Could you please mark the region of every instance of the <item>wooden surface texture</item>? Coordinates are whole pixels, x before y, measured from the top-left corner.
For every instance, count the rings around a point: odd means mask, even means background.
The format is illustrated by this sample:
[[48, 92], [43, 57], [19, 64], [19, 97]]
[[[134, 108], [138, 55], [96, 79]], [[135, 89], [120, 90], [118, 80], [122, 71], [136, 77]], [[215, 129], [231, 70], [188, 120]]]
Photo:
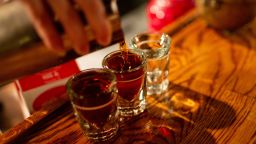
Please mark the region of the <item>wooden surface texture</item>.
[[[170, 82], [169, 90], [165, 94], [158, 96], [147, 96], [148, 107], [146, 111], [142, 114], [121, 125], [120, 129], [116, 138], [112, 143], [121, 144], [143, 143], [170, 144], [216, 144], [252, 144], [256, 143], [256, 71], [256, 21], [234, 32], [229, 32], [217, 31], [207, 26], [205, 22], [199, 18], [193, 19], [194, 13], [184, 19], [194, 20], [187, 24], [184, 20], [179, 21], [184, 27], [177, 30], [171, 25], [162, 30], [172, 35], [172, 40], [170, 72], [169, 76]], [[66, 103], [56, 110], [52, 112], [47, 112], [42, 119], [35, 121], [28, 119], [23, 122], [30, 123], [30, 127], [19, 134], [22, 124], [18, 127], [15, 127], [4, 134], [0, 138], [3, 143], [37, 143], [61, 144], [80, 143], [90, 143], [83, 134], [72, 112], [70, 104]]]

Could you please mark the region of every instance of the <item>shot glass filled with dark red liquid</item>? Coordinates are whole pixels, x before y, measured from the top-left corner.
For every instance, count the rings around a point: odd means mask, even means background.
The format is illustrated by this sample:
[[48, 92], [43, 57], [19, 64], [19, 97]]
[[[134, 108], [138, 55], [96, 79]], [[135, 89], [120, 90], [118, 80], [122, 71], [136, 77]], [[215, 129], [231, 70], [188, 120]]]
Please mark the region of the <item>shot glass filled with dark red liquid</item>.
[[110, 69], [116, 76], [117, 80], [118, 98], [118, 109], [121, 117], [128, 117], [137, 115], [144, 111], [146, 106], [145, 96], [146, 96], [145, 74], [146, 70], [146, 58], [143, 52], [142, 52], [138, 50], [134, 50], [128, 49], [127, 51], [123, 51], [119, 50], [110, 53], [104, 57], [103, 62], [102, 64], [104, 68]]
[[118, 128], [118, 122], [117, 105], [116, 103], [117, 99], [116, 78], [114, 74], [110, 71], [106, 69], [88, 69], [77, 74], [70, 78], [67, 84], [67, 92], [70, 98], [75, 114], [80, 125], [86, 135], [91, 139], [95, 141], [105, 141], [110, 139], [114, 137], [117, 132]]

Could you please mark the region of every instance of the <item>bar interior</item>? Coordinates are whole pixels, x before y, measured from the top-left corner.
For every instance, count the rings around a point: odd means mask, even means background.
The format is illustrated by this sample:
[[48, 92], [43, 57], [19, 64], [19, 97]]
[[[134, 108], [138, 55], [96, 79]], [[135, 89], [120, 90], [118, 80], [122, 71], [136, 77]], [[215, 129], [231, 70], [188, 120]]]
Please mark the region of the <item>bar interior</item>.
[[104, 0], [64, 0], [60, 1], [54, 0], [0, 0], [0, 143], [6, 144], [35, 143], [39, 144], [72, 143], [106, 143], [121, 144], [128, 143], [187, 144], [234, 144], [256, 143], [256, 71], [256, 0]]

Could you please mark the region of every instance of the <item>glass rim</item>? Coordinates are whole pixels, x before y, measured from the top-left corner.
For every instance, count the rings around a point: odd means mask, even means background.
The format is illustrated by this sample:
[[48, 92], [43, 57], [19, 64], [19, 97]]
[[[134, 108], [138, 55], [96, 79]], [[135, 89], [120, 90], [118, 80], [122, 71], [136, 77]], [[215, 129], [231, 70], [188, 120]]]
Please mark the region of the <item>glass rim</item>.
[[[171, 38], [169, 35], [163, 32], [164, 33], [158, 32], [142, 32], [144, 33], [139, 33], [134, 35], [129, 42], [129, 47], [133, 48], [137, 48], [135, 45], [142, 42], [143, 41], [139, 42], [136, 41], [138, 41], [138, 37], [139, 38], [146, 35], [153, 36], [158, 36], [158, 37], [157, 41], [161, 41], [161, 40], [163, 37], [165, 41], [166, 39], [167, 43], [165, 45], [169, 47], [170, 49], [172, 39]], [[164, 45], [160, 43], [162, 47]], [[147, 41], [146, 39], [145, 41]]]
[[103, 72], [101, 73], [106, 72], [112, 76], [113, 76], [113, 80], [110, 82], [114, 82], [116, 80], [116, 76], [108, 69], [104, 68], [88, 68], [90, 69], [85, 69], [78, 72], [73, 75], [69, 78], [69, 80], [73, 80], [74, 79], [83, 73], [90, 72], [94, 72], [92, 71], [99, 72]]
[[163, 32], [157, 32], [159, 31], [155, 32], [144, 32], [135, 34], [132, 38], [136, 37], [137, 36], [150, 35], [161, 36], [159, 37], [164, 36], [171, 38], [167, 33]]
[[102, 64], [103, 68], [108, 69], [114, 73], [116, 73], [120, 74], [133, 72], [138, 70], [146, 65], [146, 61], [147, 61], [145, 53], [143, 51], [135, 49], [127, 49], [129, 52], [137, 54], [139, 53], [141, 55], [139, 55], [142, 59], [142, 63], [138, 66], [134, 68], [127, 70], [122, 71], [111, 69], [105, 64], [108, 62], [106, 62], [108, 58], [112, 57], [110, 56], [117, 53], [121, 53], [123, 51], [121, 50], [116, 50], [109, 53], [103, 58]]
[[[68, 96], [72, 95], [74, 97], [78, 97], [82, 95], [77, 94], [72, 88], [73, 81], [79, 76], [84, 73], [91, 72], [96, 72], [104, 74], [103, 73], [109, 74], [109, 77], [107, 78], [111, 78], [110, 81], [110, 87], [109, 85], [108, 89], [111, 89], [116, 86], [116, 78], [115, 74], [108, 69], [104, 68], [89, 68], [91, 69], [86, 69], [79, 72], [75, 74], [68, 79], [66, 83], [66, 89]], [[111, 100], [101, 105], [93, 106], [90, 107], [82, 106], [83, 108], [89, 110], [98, 109], [104, 107], [110, 103], [115, 99], [116, 99], [117, 96], [114, 96]], [[116, 95], [115, 93], [114, 95]], [[81, 107], [80, 105], [79, 107]], [[72, 100], [71, 101], [72, 103]]]

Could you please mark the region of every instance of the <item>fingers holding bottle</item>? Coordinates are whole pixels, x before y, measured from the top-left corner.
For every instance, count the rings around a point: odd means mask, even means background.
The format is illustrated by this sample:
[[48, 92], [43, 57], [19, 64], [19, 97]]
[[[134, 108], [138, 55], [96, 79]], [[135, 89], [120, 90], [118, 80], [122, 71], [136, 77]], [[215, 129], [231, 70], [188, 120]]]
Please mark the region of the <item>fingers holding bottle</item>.
[[101, 0], [76, 0], [76, 1], [79, 5], [86, 16], [87, 19], [89, 24], [92, 28], [95, 36], [98, 42], [102, 45], [106, 45], [110, 43], [111, 39], [111, 35], [112, 31], [110, 23], [107, 18], [106, 15], [105, 8]]
[[61, 2], [58, 0], [48, 0], [49, 5], [50, 5], [54, 12], [57, 18], [61, 23], [64, 28], [65, 32], [66, 33], [73, 44], [75, 51], [79, 54], [84, 54], [88, 53], [89, 49], [88, 41], [86, 35], [82, 22], [77, 12], [68, 0], [61, 0]]
[[61, 37], [58, 33], [50, 16], [46, 11], [48, 11], [47, 10], [43, 1], [37, 0], [22, 0], [22, 2], [27, 12], [30, 17], [33, 24], [38, 34], [45, 44], [47, 48], [51, 49], [63, 55], [65, 53], [65, 49]]
[[[58, 52], [63, 54], [66, 50], [63, 43], [62, 35], [58, 33], [54, 24], [54, 20], [58, 20], [61, 24], [64, 29], [65, 33], [72, 43], [72, 46], [77, 53], [81, 55], [85, 54], [89, 52], [89, 48], [88, 39], [86, 34], [85, 27], [74, 5], [78, 6], [84, 14], [89, 24], [92, 29], [98, 43], [102, 45], [106, 45], [110, 43], [112, 31], [110, 23], [106, 17], [105, 8], [101, 0], [77, 0], [73, 1], [65, 0], [58, 1], [60, 0], [22, 0], [26, 8], [34, 26], [39, 35], [47, 47]], [[50, 16], [49, 10], [54, 13]]]

